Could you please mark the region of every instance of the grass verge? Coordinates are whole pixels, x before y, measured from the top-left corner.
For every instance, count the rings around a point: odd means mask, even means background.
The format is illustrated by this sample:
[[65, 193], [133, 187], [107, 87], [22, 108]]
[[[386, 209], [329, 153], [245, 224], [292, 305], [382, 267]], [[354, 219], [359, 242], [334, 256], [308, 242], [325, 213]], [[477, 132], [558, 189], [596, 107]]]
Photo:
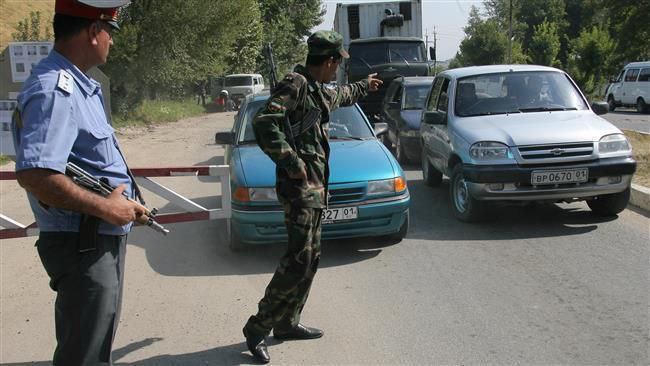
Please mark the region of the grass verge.
[[0, 166], [4, 165], [10, 161], [12, 160], [7, 157], [8, 156], [1, 155], [0, 156]]
[[125, 116], [113, 115], [113, 127], [140, 126], [163, 122], [174, 122], [184, 118], [200, 115], [206, 113], [206, 107], [196, 104], [196, 101], [188, 99], [180, 101], [170, 100], [146, 100], [139, 106]]
[[646, 187], [650, 187], [650, 134], [644, 134], [633, 131], [624, 130], [625, 134], [632, 145], [634, 158], [637, 163], [637, 169], [632, 182]]

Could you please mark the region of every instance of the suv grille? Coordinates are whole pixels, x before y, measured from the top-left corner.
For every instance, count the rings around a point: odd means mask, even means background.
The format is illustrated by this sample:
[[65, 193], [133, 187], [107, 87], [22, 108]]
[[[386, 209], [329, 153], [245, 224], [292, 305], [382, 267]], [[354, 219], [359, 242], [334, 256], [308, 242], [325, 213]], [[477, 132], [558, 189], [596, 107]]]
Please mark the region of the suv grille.
[[581, 157], [586, 158], [591, 157], [593, 150], [593, 143], [589, 142], [583, 143], [558, 144], [548, 145], [521, 146], [517, 148], [523, 161], [530, 163], [540, 163], [544, 160], [562, 161], [568, 158], [575, 158], [572, 160], [582, 160]]

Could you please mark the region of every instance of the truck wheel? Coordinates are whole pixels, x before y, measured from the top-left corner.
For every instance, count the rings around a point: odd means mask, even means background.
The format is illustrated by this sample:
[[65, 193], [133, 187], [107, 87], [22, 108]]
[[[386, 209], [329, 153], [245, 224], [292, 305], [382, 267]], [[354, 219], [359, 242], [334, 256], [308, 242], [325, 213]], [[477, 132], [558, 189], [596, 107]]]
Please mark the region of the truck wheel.
[[474, 222], [478, 221], [482, 218], [484, 211], [484, 203], [471, 197], [464, 175], [462, 165], [459, 163], [454, 167], [450, 181], [450, 196], [451, 206], [454, 216], [459, 220], [465, 222]]
[[625, 191], [618, 193], [605, 195], [596, 197], [587, 201], [587, 204], [594, 214], [607, 217], [616, 215], [625, 209], [630, 199], [630, 186]]
[[436, 187], [441, 185], [442, 179], [442, 173], [438, 171], [430, 164], [426, 155], [423, 146], [421, 154], [421, 167], [423, 174], [423, 179], [426, 185]]
[[642, 98], [638, 98], [636, 105], [637, 112], [640, 113], [645, 113], [648, 111], [648, 107]]
[[616, 104], [613, 95], [609, 95], [607, 100], [609, 108], [610, 113], [611, 112], [615, 111], [616, 107]]
[[229, 218], [228, 223], [228, 231], [229, 243], [229, 247], [231, 251], [236, 252], [242, 251], [245, 247], [245, 244], [242, 242], [240, 237], [237, 231], [233, 228], [232, 222]]

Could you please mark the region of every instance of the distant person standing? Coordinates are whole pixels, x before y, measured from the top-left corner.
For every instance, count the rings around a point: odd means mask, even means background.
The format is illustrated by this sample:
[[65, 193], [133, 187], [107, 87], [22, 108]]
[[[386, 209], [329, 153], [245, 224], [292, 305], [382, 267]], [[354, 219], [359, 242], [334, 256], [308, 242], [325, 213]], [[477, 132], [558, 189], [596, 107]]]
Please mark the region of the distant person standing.
[[[329, 169], [329, 147], [327, 127], [330, 112], [341, 106], [352, 105], [369, 91], [376, 91], [382, 83], [374, 74], [356, 83], [329, 88], [324, 85], [332, 81], [341, 60], [349, 55], [343, 48], [342, 35], [332, 31], [319, 31], [309, 36], [306, 66], [299, 65], [274, 88], [266, 104], [252, 122], [256, 139], [261, 148], [276, 164], [276, 190], [280, 201], [283, 205], [288, 236], [288, 246], [258, 306], [258, 312], [249, 318], [243, 330], [248, 348], [257, 361], [267, 363], [270, 359], [264, 338], [273, 330], [274, 338], [283, 340], [320, 338], [324, 331], [300, 324], [300, 316], [307, 299], [320, 259], [321, 215], [327, 204]], [[299, 125], [301, 133], [291, 137], [284, 124], [286, 119], [293, 126]], [[313, 360], [318, 363], [324, 360]]]
[[[112, 32], [118, 28], [117, 19], [118, 8], [127, 4], [129, 0], [56, 0], [53, 26], [55, 39], [54, 50], [34, 68], [18, 97], [13, 120], [13, 130], [16, 149], [16, 178], [25, 189], [40, 232], [36, 245], [40, 259], [50, 279], [50, 287], [57, 293], [55, 307], [56, 346], [52, 363], [57, 366], [98, 365], [112, 365], [111, 351], [121, 308], [126, 240], [133, 221], [144, 214], [144, 209], [123, 197], [135, 198], [140, 195], [120, 150], [112, 127], [106, 118], [100, 84], [87, 75], [88, 69], [106, 62], [112, 42]], [[65, 174], [67, 162], [72, 162], [93, 175], [104, 179], [116, 189], [106, 198], [78, 186]]]
[[202, 81], [197, 82], [197, 104], [205, 105], [206, 89], [206, 81], [204, 80], [200, 80]]

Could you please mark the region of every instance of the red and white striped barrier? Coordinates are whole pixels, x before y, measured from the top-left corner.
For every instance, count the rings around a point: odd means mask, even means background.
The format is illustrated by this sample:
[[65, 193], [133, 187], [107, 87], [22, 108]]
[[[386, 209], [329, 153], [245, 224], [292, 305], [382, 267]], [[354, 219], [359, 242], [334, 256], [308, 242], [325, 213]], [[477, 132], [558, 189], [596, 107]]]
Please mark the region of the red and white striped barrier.
[[[209, 166], [170, 167], [154, 168], [133, 168], [132, 172], [140, 187], [144, 188], [153, 193], [182, 208], [185, 212], [167, 213], [158, 213], [154, 219], [161, 224], [221, 219], [227, 219], [231, 217], [230, 184], [229, 169], [228, 165], [211, 165]], [[217, 176], [221, 185], [221, 208], [213, 209], [206, 208], [162, 185], [150, 179], [152, 177], [172, 177], [174, 176]], [[4, 228], [0, 230], [0, 239], [18, 238], [38, 235], [39, 230], [36, 224], [24, 225], [1, 213], [0, 214], [0, 226]], [[13, 171], [0, 171], [0, 180], [15, 180], [16, 176]]]

